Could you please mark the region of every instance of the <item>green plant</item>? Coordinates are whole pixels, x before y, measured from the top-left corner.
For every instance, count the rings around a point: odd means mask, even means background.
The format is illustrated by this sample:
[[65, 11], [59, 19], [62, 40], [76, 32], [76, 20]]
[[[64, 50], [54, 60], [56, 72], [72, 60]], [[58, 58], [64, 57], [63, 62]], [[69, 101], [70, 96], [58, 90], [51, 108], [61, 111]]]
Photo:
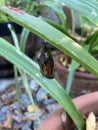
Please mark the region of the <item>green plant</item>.
[[[60, 21], [60, 22], [58, 25], [57, 23], [52, 21], [48, 19], [45, 19], [46, 23], [47, 22], [61, 31], [66, 34], [71, 38], [71, 37], [79, 43], [77, 44], [79, 44], [95, 57], [96, 57], [98, 50], [98, 46], [97, 42], [98, 42], [97, 36], [97, 32], [98, 32], [96, 28], [96, 25], [91, 22], [91, 20], [86, 17], [82, 16], [82, 10], [80, 14], [79, 12], [80, 21], [80, 24], [81, 34], [79, 34], [79, 39], [76, 38], [78, 37], [74, 34], [76, 33], [75, 30], [75, 22], [74, 24], [75, 20], [74, 15], [75, 11], [71, 10], [70, 13], [71, 11], [72, 21], [72, 30], [69, 31], [69, 30], [66, 19], [63, 8], [62, 7], [62, 3], [58, 0], [46, 0], [40, 5], [43, 6], [48, 7], [52, 9], [57, 15]], [[74, 60], [73, 59], [69, 68], [69, 73], [66, 85], [66, 93], [69, 94], [69, 92], [70, 92], [73, 79], [75, 71], [80, 65], [79, 63]], [[86, 8], [86, 4], [90, 5], [89, 4], [89, 2], [84, 2], [76, 1], [77, 5], [79, 5], [80, 3], [80, 5], [84, 4]], [[95, 10], [92, 7], [92, 11], [91, 14], [96, 16], [97, 15]], [[72, 5], [66, 2], [64, 4], [64, 0], [62, 0], [63, 4], [63, 6], [67, 4], [67, 6], [72, 6]], [[76, 5], [74, 5], [73, 8], [75, 9]], [[95, 2], [90, 3], [92, 4]], [[76, 11], [78, 11], [77, 9]], [[68, 57], [67, 59], [69, 59]]]
[[23, 10], [32, 15], [36, 15], [37, 17], [38, 13], [37, 15], [38, 8], [37, 7], [40, 1], [41, 0], [23, 0], [25, 1], [21, 0], [4, 0], [6, 1], [6, 5], [9, 6], [15, 7]]
[[[4, 14], [5, 15], [11, 20], [30, 30], [30, 31], [34, 33], [54, 46], [78, 62], [82, 65], [89, 71], [97, 77], [98, 77], [98, 61], [89, 53], [81, 46], [74, 41], [65, 34], [60, 31], [54, 27], [45, 22], [42, 18], [37, 18], [28, 14], [23, 11], [12, 9], [14, 8], [0, 6], [0, 14]], [[40, 70], [37, 64], [18, 49], [6, 41], [4, 39], [0, 38], [0, 55], [7, 59], [8, 60], [15, 65], [23, 70], [31, 76], [36, 80], [37, 80], [42, 87], [52, 95], [65, 110], [72, 119], [78, 129], [79, 130], [84, 130], [85, 128], [85, 122], [82, 116], [76, 108], [72, 102], [70, 98], [65, 92], [55, 79], [51, 79], [43, 78], [40, 72]], [[57, 0], [60, 2], [65, 2], [68, 7], [77, 11], [81, 14], [83, 15], [86, 14], [87, 18], [91, 20], [95, 25], [98, 23], [98, 18], [90, 13], [88, 12], [92, 11], [92, 7], [94, 8], [97, 13], [97, 8], [98, 4], [94, 1], [88, 0], [90, 1], [83, 1], [85, 0], [77, 1], [79, 0], [73, 1], [71, 0], [67, 1], [63, 0], [61, 1]], [[83, 9], [86, 8], [86, 10]], [[79, 3], [79, 7], [78, 5]]]
[[[32, 97], [32, 96], [28, 83], [28, 81], [26, 73], [20, 68], [18, 68], [15, 64], [14, 67], [14, 74], [15, 78], [16, 92], [16, 96], [18, 101], [19, 107], [18, 105], [19, 111], [21, 111], [20, 108], [20, 99], [19, 101], [20, 97], [20, 87], [18, 77], [18, 72], [19, 72], [21, 76], [26, 90], [28, 94], [31, 101], [32, 105], [34, 108], [35, 114], [37, 119], [38, 119], [40, 126], [41, 127], [42, 127], [37, 113], [36, 110], [34, 100]], [[25, 53], [27, 39], [29, 35], [30, 31], [28, 29], [24, 28], [23, 28], [21, 33], [20, 42], [19, 41], [16, 33], [14, 27], [10, 24], [8, 24], [8, 27], [11, 33], [12, 37], [13, 40], [16, 48], [22, 52]]]
[[1, 5], [5, 5], [5, 0], [1, 0], [0, 3]]
[[[6, 22], [7, 20], [7, 19], [4, 15], [0, 15], [0, 24], [2, 22]], [[0, 3], [0, 5], [5, 5], [5, 0], [1, 0]]]
[[[95, 57], [97, 56], [98, 48], [97, 49], [98, 45], [97, 42], [98, 44], [97, 34], [98, 30], [96, 29], [96, 25], [91, 22], [91, 20], [86, 17], [85, 17], [80, 14], [79, 13], [80, 20], [80, 24], [81, 34], [79, 35], [80, 39], [79, 41], [78, 39], [78, 44], [79, 44], [84, 48], [92, 55]], [[71, 89], [73, 79], [74, 75], [74, 74], [76, 70], [80, 65], [79, 63], [73, 60], [72, 60], [71, 64], [69, 68], [69, 74], [66, 86], [66, 91], [69, 95], [69, 93]], [[91, 14], [95, 15], [95, 16], [97, 15], [95, 10], [92, 8], [92, 10]]]

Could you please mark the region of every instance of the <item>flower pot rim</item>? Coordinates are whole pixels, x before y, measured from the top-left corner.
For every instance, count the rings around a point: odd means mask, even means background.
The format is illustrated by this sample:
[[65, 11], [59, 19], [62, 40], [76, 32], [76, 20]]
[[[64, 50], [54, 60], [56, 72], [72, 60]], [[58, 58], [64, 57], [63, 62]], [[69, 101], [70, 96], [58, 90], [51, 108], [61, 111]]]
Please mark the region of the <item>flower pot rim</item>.
[[[97, 80], [97, 78], [92, 74], [85, 72], [86, 73], [83, 72], [75, 71], [74, 77], [80, 79], [82, 79], [89, 80], [87, 79], [92, 80]], [[60, 71], [61, 72], [68, 74], [69, 72], [68, 68], [67, 68], [60, 64], [59, 60], [58, 59], [59, 56], [56, 56], [54, 61], [55, 63], [55, 65], [56, 69]]]
[[[96, 103], [97, 105], [98, 103], [98, 92], [93, 92], [91, 93], [77, 97], [72, 100], [75, 105], [83, 115], [87, 115], [91, 112], [93, 111], [95, 115], [97, 115], [98, 117], [98, 111]], [[59, 108], [52, 113], [42, 124], [42, 125], [44, 129], [45, 130], [64, 130], [64, 126], [67, 126], [66, 125], [66, 122], [65, 125], [63, 126], [62, 127], [62, 122], [61, 115], [63, 111], [64, 113], [64, 109], [61, 107]], [[40, 128], [36, 129], [39, 130], [40, 130]], [[70, 123], [69, 125], [71, 125]]]

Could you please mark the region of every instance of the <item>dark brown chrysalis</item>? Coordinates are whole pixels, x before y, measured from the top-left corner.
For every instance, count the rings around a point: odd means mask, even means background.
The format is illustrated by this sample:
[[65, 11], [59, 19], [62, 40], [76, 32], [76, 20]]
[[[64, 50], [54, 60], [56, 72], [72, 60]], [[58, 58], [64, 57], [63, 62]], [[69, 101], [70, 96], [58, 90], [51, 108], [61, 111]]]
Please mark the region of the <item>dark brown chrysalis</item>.
[[39, 51], [37, 55], [37, 61], [40, 67], [40, 68], [42, 75], [46, 77], [46, 78], [53, 79], [54, 77], [54, 63], [53, 58], [49, 49], [46, 45], [46, 42], [44, 45]]

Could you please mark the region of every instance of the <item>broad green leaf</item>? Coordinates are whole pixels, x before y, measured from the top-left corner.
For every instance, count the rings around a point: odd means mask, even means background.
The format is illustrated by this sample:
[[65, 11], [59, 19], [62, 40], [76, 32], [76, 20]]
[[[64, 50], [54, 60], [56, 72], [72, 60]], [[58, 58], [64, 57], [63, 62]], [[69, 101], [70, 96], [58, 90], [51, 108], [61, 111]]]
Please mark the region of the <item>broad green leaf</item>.
[[24, 27], [28, 29], [32, 32], [34, 33], [51, 44], [63, 52], [68, 55], [72, 58], [78, 62], [83, 66], [89, 71], [97, 77], [98, 77], [98, 64], [97, 60], [92, 57], [88, 52], [75, 42], [63, 33], [58, 30], [44, 21], [40, 18], [37, 18], [26, 13], [20, 10], [16, 10], [12, 8], [9, 8], [0, 6], [0, 13], [8, 15], [8, 18]]
[[64, 5], [77, 12], [83, 16], [88, 18], [90, 20], [95, 24], [98, 24], [98, 2], [97, 2], [93, 0], [54, 0], [55, 2], [59, 2], [61, 5], [61, 2], [63, 6]]
[[64, 33], [68, 35], [67, 29], [66, 31], [63, 27], [64, 26], [62, 26], [54, 21], [46, 18], [44, 18], [45, 21], [57, 29]]
[[80, 111], [77, 111], [70, 98], [65, 92], [63, 89], [58, 83], [55, 79], [48, 79], [42, 76], [40, 72], [39, 68], [36, 63], [24, 54], [18, 49], [16, 48], [12, 45], [6, 41], [1, 38], [0, 39], [0, 55], [4, 57], [12, 63], [16, 65], [17, 67], [22, 69], [30, 75], [37, 81], [38, 81], [40, 85], [56, 99], [66, 111], [70, 116], [75, 123], [77, 127], [79, 130], [83, 130], [85, 126], [84, 120], [82, 118], [79, 112]]

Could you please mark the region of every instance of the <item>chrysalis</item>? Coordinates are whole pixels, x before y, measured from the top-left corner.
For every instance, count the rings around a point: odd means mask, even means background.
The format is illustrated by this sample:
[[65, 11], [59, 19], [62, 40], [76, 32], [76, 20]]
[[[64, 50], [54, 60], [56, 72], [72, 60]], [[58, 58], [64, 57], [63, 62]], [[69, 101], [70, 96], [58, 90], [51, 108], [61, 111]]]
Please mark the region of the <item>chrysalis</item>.
[[49, 49], [47, 48], [46, 43], [44, 45], [39, 51], [37, 55], [37, 61], [40, 67], [41, 72], [44, 77], [45, 75], [45, 77], [50, 79], [54, 78], [54, 63], [53, 58]]

